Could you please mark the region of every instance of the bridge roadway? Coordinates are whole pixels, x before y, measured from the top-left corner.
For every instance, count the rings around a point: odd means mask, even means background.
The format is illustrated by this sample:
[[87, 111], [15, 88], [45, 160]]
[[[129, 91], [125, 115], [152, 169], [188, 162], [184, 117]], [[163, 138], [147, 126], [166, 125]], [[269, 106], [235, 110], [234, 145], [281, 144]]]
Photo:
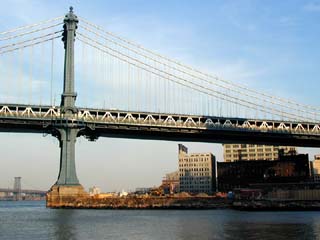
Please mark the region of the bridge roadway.
[[60, 107], [55, 107], [35, 105], [0, 104], [0, 132], [20, 132], [57, 134], [56, 127], [67, 126], [79, 129], [78, 136], [84, 136], [91, 140], [95, 140], [99, 137], [107, 137], [160, 140], [205, 142], [222, 143], [242, 143], [297, 146], [308, 147], [320, 147], [320, 123], [282, 121], [274, 120], [261, 120], [238, 118], [231, 118], [203, 116], [140, 112], [132, 112], [116, 110], [98, 109], [78, 108], [78, 113], [68, 117], [61, 113]]

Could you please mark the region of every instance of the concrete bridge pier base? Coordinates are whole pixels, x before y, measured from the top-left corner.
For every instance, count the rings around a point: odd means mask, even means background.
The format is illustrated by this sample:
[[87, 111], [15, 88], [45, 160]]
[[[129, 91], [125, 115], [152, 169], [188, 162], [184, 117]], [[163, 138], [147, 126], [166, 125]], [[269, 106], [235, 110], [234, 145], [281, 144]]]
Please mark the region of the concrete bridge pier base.
[[78, 129], [74, 128], [68, 128], [59, 129], [58, 131], [60, 134], [59, 138], [60, 144], [60, 169], [58, 178], [57, 182], [53, 185], [47, 194], [47, 207], [55, 208], [66, 207], [74, 207], [77, 201], [84, 198], [90, 196], [85, 191], [82, 185], [80, 184], [76, 174], [75, 161], [75, 145]]
[[54, 184], [51, 188], [47, 194], [46, 199], [46, 206], [50, 208], [57, 208], [80, 207], [80, 202], [84, 199], [89, 197], [89, 195], [84, 189], [82, 185], [76, 185], [70, 186], [64, 185], [60, 185]]

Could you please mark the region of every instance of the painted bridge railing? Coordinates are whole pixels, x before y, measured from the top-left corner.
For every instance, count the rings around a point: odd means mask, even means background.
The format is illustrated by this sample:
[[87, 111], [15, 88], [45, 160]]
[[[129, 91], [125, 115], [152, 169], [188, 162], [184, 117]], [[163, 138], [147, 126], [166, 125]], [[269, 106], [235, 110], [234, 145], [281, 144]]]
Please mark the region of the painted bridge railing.
[[[83, 108], [78, 108], [78, 113], [68, 117], [68, 121], [81, 121], [90, 124], [108, 124], [131, 125], [147, 126], [168, 127], [177, 128], [200, 129], [204, 129], [208, 130], [213, 129], [217, 130], [218, 129], [237, 131], [245, 131], [285, 133], [285, 134], [292, 133], [297, 134], [320, 135], [320, 124], [307, 122], [296, 122], [272, 120], [261, 120], [237, 118], [210, 117], [208, 116], [183, 115], [175, 114], [165, 114], [142, 112], [132, 112], [116, 110], [91, 109]], [[0, 118], [11, 119], [19, 119], [42, 120], [48, 121], [51, 120], [65, 119], [65, 117], [60, 111], [60, 107], [22, 105], [6, 104], [0, 104]]]

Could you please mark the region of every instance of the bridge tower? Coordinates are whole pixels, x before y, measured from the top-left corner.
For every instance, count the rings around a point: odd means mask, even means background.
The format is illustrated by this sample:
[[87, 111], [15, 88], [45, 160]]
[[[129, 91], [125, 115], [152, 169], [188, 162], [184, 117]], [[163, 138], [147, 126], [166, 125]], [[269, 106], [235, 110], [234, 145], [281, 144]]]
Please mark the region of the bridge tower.
[[73, 8], [70, 6], [70, 11], [65, 15], [63, 28], [64, 28], [62, 41], [64, 42], [65, 55], [64, 64], [64, 86], [61, 98], [61, 118], [57, 119], [53, 126], [53, 135], [58, 138], [60, 145], [60, 168], [57, 182], [52, 187], [47, 196], [47, 207], [59, 207], [60, 204], [63, 204], [63, 199], [73, 197], [77, 198], [88, 195], [81, 186], [77, 177], [75, 163], [75, 145], [77, 136], [82, 126], [77, 121], [73, 121], [77, 118], [78, 111], [75, 104], [77, 94], [74, 90], [74, 48], [75, 36], [78, 22], [79, 22], [77, 17], [73, 12]]
[[14, 185], [13, 189], [14, 193], [14, 199], [18, 201], [22, 200], [21, 189], [21, 177], [14, 177]]
[[64, 85], [63, 92], [61, 98], [61, 113], [63, 118], [67, 120], [66, 123], [56, 126], [59, 132], [58, 137], [59, 138], [61, 151], [60, 156], [60, 168], [59, 175], [57, 183], [59, 185], [78, 185], [79, 183], [76, 173], [75, 164], [75, 145], [77, 134], [77, 126], [74, 124], [70, 124], [68, 120], [69, 118], [73, 118], [74, 114], [77, 114], [77, 110], [75, 106], [76, 94], [74, 90], [74, 49], [75, 33], [77, 26], [78, 20], [77, 16], [73, 13], [73, 9], [71, 6], [69, 13], [65, 16], [63, 28], [64, 28], [63, 36], [62, 40], [64, 43], [65, 54], [64, 67]]

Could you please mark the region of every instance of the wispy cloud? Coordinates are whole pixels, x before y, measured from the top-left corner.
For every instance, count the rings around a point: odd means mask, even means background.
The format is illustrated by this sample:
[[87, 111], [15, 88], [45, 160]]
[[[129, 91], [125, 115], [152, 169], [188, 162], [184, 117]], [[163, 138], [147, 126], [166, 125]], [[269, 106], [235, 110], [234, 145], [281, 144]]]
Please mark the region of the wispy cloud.
[[318, 2], [310, 2], [305, 5], [304, 5], [303, 9], [306, 11], [313, 12], [320, 12], [320, 1], [316, 1]]
[[279, 22], [280, 26], [285, 27], [289, 27], [296, 26], [297, 24], [296, 20], [294, 18], [287, 16], [283, 16], [279, 18]]
[[211, 61], [206, 64], [202, 64], [202, 68], [203, 68], [205, 72], [210, 73], [214, 76], [216, 76], [221, 79], [236, 82], [240, 82], [248, 86], [255, 86], [261, 77], [265, 75], [268, 70], [266, 68], [262, 69], [254, 66], [244, 59], [239, 59], [232, 62], [225, 62]]

